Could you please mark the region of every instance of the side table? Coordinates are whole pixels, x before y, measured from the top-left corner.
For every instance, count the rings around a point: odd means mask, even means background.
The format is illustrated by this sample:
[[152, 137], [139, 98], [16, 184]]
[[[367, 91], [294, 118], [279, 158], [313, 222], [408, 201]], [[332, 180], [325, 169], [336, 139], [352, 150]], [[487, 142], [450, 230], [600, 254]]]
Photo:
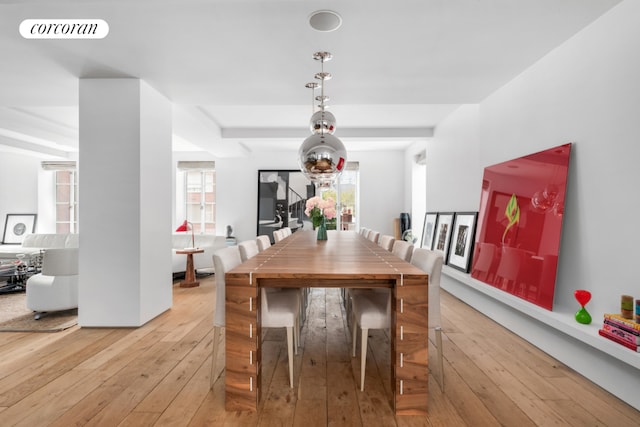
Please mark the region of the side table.
[[183, 254], [187, 255], [186, 265], [185, 276], [184, 280], [180, 282], [180, 287], [187, 288], [199, 286], [199, 282], [196, 279], [195, 269], [193, 259], [193, 254], [199, 253], [203, 253], [205, 249], [199, 248], [186, 248], [184, 249], [176, 250], [176, 254]]

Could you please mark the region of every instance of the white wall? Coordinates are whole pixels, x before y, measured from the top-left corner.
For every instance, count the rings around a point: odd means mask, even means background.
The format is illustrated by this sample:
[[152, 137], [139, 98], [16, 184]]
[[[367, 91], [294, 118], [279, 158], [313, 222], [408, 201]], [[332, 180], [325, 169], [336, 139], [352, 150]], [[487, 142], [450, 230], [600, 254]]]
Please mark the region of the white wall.
[[[587, 307], [596, 324], [601, 324], [603, 312], [619, 312], [621, 294], [630, 294], [640, 299], [640, 291], [635, 264], [640, 255], [640, 228], [636, 226], [634, 218], [640, 210], [640, 202], [636, 187], [640, 181], [638, 127], [640, 111], [640, 1], [626, 0], [478, 105], [462, 107], [436, 129], [434, 140], [428, 143], [427, 210], [478, 210], [483, 167], [569, 142], [573, 143], [554, 306], [554, 311], [567, 312], [565, 321], [570, 322], [571, 314], [579, 308], [573, 297], [574, 289], [588, 289], [594, 296]], [[590, 347], [571, 349], [572, 339], [540, 325], [535, 319], [526, 319], [514, 311], [507, 313], [500, 304], [491, 304], [485, 295], [471, 292], [457, 281], [443, 276], [443, 286], [494, 318], [496, 312], [505, 312], [502, 321], [542, 348], [638, 408], [640, 401], [634, 389], [640, 381], [638, 369], [619, 363], [607, 354]], [[583, 361], [592, 359], [601, 365], [586, 366]]]
[[445, 119], [436, 129], [433, 139], [427, 141], [427, 195], [426, 206], [427, 212], [462, 211], [478, 211], [483, 170], [485, 162], [480, 156], [481, 152], [485, 150], [484, 144], [490, 142], [481, 142], [478, 127], [478, 105], [467, 105], [461, 107]]
[[402, 151], [388, 151], [384, 152], [355, 152], [349, 154], [349, 159], [360, 163], [360, 226], [379, 231], [382, 234], [394, 235], [394, 219], [399, 217], [401, 212], [409, 212], [411, 206], [405, 204], [404, 193], [405, 183], [404, 162], [404, 155]]
[[426, 212], [426, 178], [425, 180], [426, 169], [425, 165], [416, 164], [415, 156], [426, 151], [427, 141], [419, 141], [414, 143], [406, 149], [404, 154], [405, 170], [405, 190], [404, 194], [405, 212], [410, 212], [412, 224], [411, 226], [414, 236], [418, 238], [417, 245], [420, 245], [424, 220], [424, 216]]
[[[30, 214], [38, 212], [38, 172], [40, 168], [40, 159], [16, 153], [4, 152], [0, 152], [0, 233], [4, 233], [5, 222], [7, 214]], [[0, 241], [2, 240], [3, 234], [0, 234]]]

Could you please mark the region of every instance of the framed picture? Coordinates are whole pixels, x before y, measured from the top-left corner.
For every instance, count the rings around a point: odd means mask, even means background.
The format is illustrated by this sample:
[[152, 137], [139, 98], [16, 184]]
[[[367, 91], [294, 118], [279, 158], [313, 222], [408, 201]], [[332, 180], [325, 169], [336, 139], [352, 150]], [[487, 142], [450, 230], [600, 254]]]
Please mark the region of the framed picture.
[[258, 202], [257, 235], [268, 235], [272, 243], [274, 242], [273, 231], [286, 227], [294, 231], [301, 229], [313, 229], [311, 221], [304, 213], [307, 199], [315, 195], [315, 187], [300, 170], [258, 170]]
[[421, 247], [426, 249], [433, 250], [435, 230], [438, 214], [437, 212], [425, 213], [425, 216], [421, 243]]
[[433, 248], [431, 249], [442, 254], [445, 261], [447, 260], [452, 227], [455, 214], [452, 212], [447, 212], [443, 213], [438, 213], [435, 230]]
[[4, 228], [3, 241], [4, 244], [21, 244], [24, 237], [27, 234], [35, 232], [36, 220], [37, 214], [7, 214]]
[[477, 218], [477, 212], [457, 212], [455, 216], [452, 230], [451, 245], [447, 260], [447, 265], [467, 273], [470, 269], [471, 261], [471, 256], [473, 252], [473, 245], [475, 238], [475, 233]]

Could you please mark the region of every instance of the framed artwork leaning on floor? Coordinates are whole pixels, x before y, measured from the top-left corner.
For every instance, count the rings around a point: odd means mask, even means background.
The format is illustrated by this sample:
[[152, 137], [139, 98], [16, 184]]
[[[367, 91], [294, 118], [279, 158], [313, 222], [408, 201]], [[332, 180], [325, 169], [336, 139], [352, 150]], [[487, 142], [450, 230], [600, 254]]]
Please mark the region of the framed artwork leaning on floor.
[[21, 244], [25, 235], [35, 232], [37, 214], [7, 214], [5, 224], [2, 242], [4, 244]]
[[473, 246], [475, 238], [475, 232], [477, 220], [477, 212], [457, 212], [455, 215], [452, 230], [451, 245], [446, 263], [450, 266], [466, 273], [470, 271], [471, 258], [473, 251]]
[[447, 260], [448, 251], [449, 249], [452, 226], [455, 214], [452, 212], [439, 212], [437, 218], [434, 237], [434, 241], [432, 250], [436, 251], [442, 254], [445, 261]]
[[438, 214], [437, 212], [431, 212], [425, 214], [422, 237], [421, 242], [421, 247], [426, 249], [433, 250], [434, 242], [435, 230]]

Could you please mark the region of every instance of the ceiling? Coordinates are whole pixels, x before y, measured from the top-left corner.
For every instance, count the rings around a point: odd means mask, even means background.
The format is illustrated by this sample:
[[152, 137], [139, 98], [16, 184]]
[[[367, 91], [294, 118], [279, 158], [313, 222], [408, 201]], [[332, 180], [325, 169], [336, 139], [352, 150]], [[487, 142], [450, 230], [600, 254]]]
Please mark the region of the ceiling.
[[[73, 157], [78, 145], [78, 78], [142, 78], [174, 103], [174, 151], [205, 151], [220, 157], [243, 156], [273, 150], [296, 150], [310, 133], [308, 125], [312, 109], [312, 93], [304, 84], [313, 81], [322, 64], [311, 57], [315, 51], [330, 51], [334, 58], [323, 66], [334, 77], [324, 85], [328, 103], [337, 120], [336, 136], [343, 140], [349, 151], [379, 149], [405, 149], [410, 143], [428, 138], [436, 125], [461, 104], [478, 103], [619, 2], [615, 0], [368, 0], [317, 1], [309, 0], [0, 0], [0, 151], [20, 151], [43, 157]], [[101, 18], [110, 25], [107, 38], [95, 40], [38, 40], [22, 38], [18, 30], [21, 21], [36, 18]], [[335, 32], [319, 32], [311, 28], [307, 19], [316, 10], [336, 10], [344, 23]]]

